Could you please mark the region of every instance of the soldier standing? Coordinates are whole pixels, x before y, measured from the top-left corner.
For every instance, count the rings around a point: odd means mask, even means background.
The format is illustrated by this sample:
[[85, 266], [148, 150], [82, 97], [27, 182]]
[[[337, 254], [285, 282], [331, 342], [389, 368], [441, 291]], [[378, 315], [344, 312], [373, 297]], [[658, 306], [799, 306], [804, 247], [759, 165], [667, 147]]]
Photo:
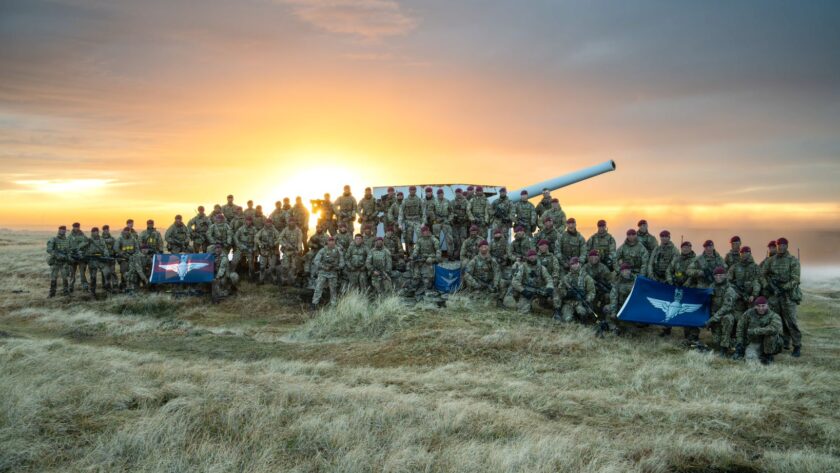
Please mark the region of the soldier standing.
[[171, 253], [189, 253], [189, 230], [182, 220], [182, 215], [176, 215], [174, 222], [167, 230], [165, 234], [165, 240], [167, 244], [168, 251]]
[[336, 216], [332, 201], [329, 193], [325, 193], [321, 204], [319, 216], [317, 224], [323, 226], [325, 230], [330, 236], [334, 236], [337, 232], [337, 225]]
[[421, 235], [418, 239], [411, 255], [413, 266], [415, 280], [421, 283], [417, 290], [428, 290], [433, 287], [435, 274], [435, 265], [441, 261], [441, 253], [439, 240], [431, 234], [431, 229], [425, 225], [421, 227]]
[[569, 218], [566, 222], [566, 229], [561, 235], [558, 241], [558, 248], [555, 249], [555, 253], [566, 271], [569, 269], [569, 262], [572, 257], [576, 257], [581, 258], [585, 257], [587, 252], [585, 238], [576, 230], [576, 222], [575, 218]]
[[439, 237], [443, 234], [443, 241], [440, 243], [445, 246], [449, 259], [454, 260], [460, 254], [460, 247], [456, 247], [454, 241], [451, 223], [454, 215], [451, 210], [450, 202], [445, 197], [443, 189], [437, 189], [436, 198], [429, 209], [431, 213], [430, 221], [433, 234]]
[[109, 249], [112, 258], [107, 261], [107, 264], [110, 275], [110, 280], [109, 282], [112, 292], [118, 285], [116, 270], [116, 239], [111, 234], [109, 225], [106, 224], [102, 226], [102, 237]]
[[491, 205], [490, 213], [493, 219], [493, 230], [500, 229], [502, 232], [503, 237], [508, 238], [509, 236], [514, 217], [513, 203], [508, 199], [506, 187], [502, 187], [499, 192], [499, 197]]
[[738, 261], [729, 267], [728, 272], [728, 279], [738, 295], [734, 307], [736, 318], [742, 314], [752, 306], [755, 299], [760, 295], [761, 289], [761, 270], [754, 261], [752, 256], [750, 247], [744, 246], [739, 249], [740, 256]]
[[415, 241], [424, 217], [423, 212], [423, 203], [420, 198], [416, 195], [416, 186], [409, 186], [409, 196], [404, 199], [399, 210], [399, 226], [402, 230], [403, 238], [405, 242], [407, 251], [412, 252]]
[[464, 195], [462, 188], [456, 188], [455, 193], [455, 199], [451, 202], [453, 242], [454, 253], [456, 257], [460, 257], [460, 249], [463, 243], [468, 237], [468, 233], [470, 225], [470, 219], [467, 213], [469, 202]]
[[234, 243], [235, 247], [231, 264], [232, 269], [237, 272], [239, 271], [240, 262], [244, 259], [247, 270], [248, 279], [253, 282], [256, 263], [255, 259], [256, 253], [255, 243], [257, 230], [253, 227], [253, 217], [245, 217], [245, 223], [234, 233]]
[[143, 279], [145, 282], [145, 274], [150, 274], [153, 255], [163, 253], [163, 239], [160, 233], [155, 229], [153, 220], [149, 219], [147, 222], [147, 228], [142, 232], [141, 232], [139, 237], [141, 252], [145, 257], [143, 259]]
[[559, 290], [559, 284], [564, 272], [563, 268], [559, 261], [550, 251], [550, 242], [547, 240], [539, 240], [537, 244], [537, 262], [548, 270], [553, 282], [556, 282], [552, 298], [552, 302], [555, 314], [559, 318], [561, 314], [560, 309], [562, 302], [561, 296]]
[[773, 362], [775, 354], [779, 353], [782, 349], [781, 335], [783, 326], [781, 317], [775, 312], [771, 310], [765, 297], [761, 296], [755, 300], [755, 306], [744, 313], [738, 321], [737, 334], [737, 341], [735, 359], [745, 358], [752, 359], [758, 358], [762, 364], [768, 364]]
[[126, 220], [126, 227], [129, 228], [130, 233], [134, 236], [138, 238], [139, 238], [139, 235], [134, 228], [134, 220], [130, 218]]
[[551, 218], [553, 221], [554, 227], [560, 232], [564, 232], [566, 228], [566, 214], [562, 209], [557, 198], [553, 198], [551, 201], [551, 208], [544, 212], [539, 218], [540, 224], [544, 227], [546, 219]]
[[374, 233], [374, 228], [371, 223], [366, 223], [362, 225], [362, 237], [364, 246], [369, 250], [373, 247], [375, 242], [376, 236]]
[[[759, 267], [763, 275], [764, 269], [771, 259], [771, 258], [777, 254], [777, 245], [775, 240], [773, 240], [768, 243], [768, 248], [767, 255], [764, 260], [760, 263]], [[762, 289], [762, 294], [769, 298], [769, 288], [765, 285]]]
[[503, 274], [503, 279], [510, 279], [509, 275], [504, 275], [512, 262], [509, 241], [502, 237], [502, 233], [501, 230], [494, 230], [492, 242], [490, 244], [490, 255], [495, 258], [498, 263]]
[[367, 279], [365, 269], [365, 265], [369, 251], [363, 242], [363, 238], [361, 234], [356, 234], [353, 242], [345, 253], [345, 274], [346, 278], [345, 291], [356, 290], [364, 293], [367, 289]]
[[777, 254], [770, 259], [763, 269], [762, 275], [768, 286], [770, 294], [769, 303], [774, 312], [778, 313], [782, 320], [784, 331], [784, 343], [786, 348], [792, 342], [793, 347], [792, 356], [799, 357], [801, 353], [801, 334], [797, 320], [797, 307], [801, 302], [800, 278], [801, 270], [799, 260], [788, 252], [788, 240], [780, 237], [777, 241]]
[[713, 287], [714, 291], [711, 298], [710, 304], [710, 311], [711, 315], [706, 324], [706, 328], [710, 329], [713, 336], [713, 341], [719, 346], [719, 354], [722, 356], [728, 356], [730, 348], [734, 348], [733, 333], [736, 323], [736, 318], [733, 312], [735, 303], [738, 297], [736, 292], [727, 280], [726, 270], [721, 266], [714, 269], [713, 275], [715, 283]]
[[80, 229], [80, 223], [76, 222], [72, 226], [71, 234], [68, 236], [70, 256], [70, 285], [69, 289], [70, 293], [74, 292], [77, 270], [80, 275], [82, 289], [86, 291], [89, 289], [88, 281], [86, 276], [87, 264], [85, 255], [88, 243], [88, 239]]
[[560, 234], [554, 226], [553, 220], [549, 216], [543, 223], [542, 229], [535, 235], [535, 240], [546, 240], [549, 244], [549, 252], [554, 253], [557, 249], [557, 245], [559, 241]]
[[462, 267], [465, 267], [468, 262], [478, 253], [478, 244], [484, 239], [478, 235], [479, 227], [475, 225], [472, 225], [469, 230], [469, 236], [462, 244], [459, 254]]
[[239, 280], [238, 274], [231, 269], [227, 254], [221, 245], [213, 247], [215, 258], [214, 266], [215, 270], [214, 280], [211, 284], [211, 299], [213, 303], [218, 303], [225, 297], [236, 291]]
[[70, 295], [68, 280], [70, 273], [69, 263], [70, 259], [70, 245], [69, 240], [66, 236], [66, 226], [63, 225], [59, 227], [56, 235], [48, 240], [47, 245], [48, 263], [50, 267], [50, 282], [49, 297], [55, 297], [57, 288], [57, 279], [60, 273], [62, 279], [63, 295], [68, 296]]
[[222, 247], [226, 256], [232, 247], [233, 239], [233, 233], [229, 224], [224, 221], [224, 216], [218, 213], [215, 217], [215, 222], [208, 228], [206, 241], [210, 244], [208, 245]]
[[388, 209], [386, 216], [386, 227], [389, 223], [393, 227], [394, 235], [402, 241], [402, 231], [400, 227], [400, 210], [404, 199], [404, 195], [402, 192], [398, 192], [395, 199]]
[[380, 222], [384, 224], [383, 226], [387, 226], [389, 224], [396, 224], [396, 220], [391, 220], [389, 217], [389, 213], [391, 208], [397, 199], [394, 187], [388, 187], [385, 195], [381, 197], [377, 204], [378, 217]]
[[334, 204], [334, 210], [337, 215], [339, 223], [344, 223], [350, 234], [353, 234], [354, 230], [354, 224], [358, 208], [357, 202], [355, 198], [351, 193], [351, 189], [349, 185], [345, 185], [343, 194], [337, 198]]
[[353, 239], [352, 235], [348, 232], [346, 224], [342, 222], [338, 224], [338, 233], [336, 236], [336, 240], [338, 247], [343, 251], [341, 252], [346, 252], [352, 243]]
[[601, 263], [608, 267], [610, 271], [614, 271], [615, 267], [616, 259], [617, 244], [614, 238], [608, 231], [606, 221], [602, 219], [597, 222], [597, 231], [589, 239], [586, 246], [589, 251], [596, 250], [599, 254]]
[[308, 247], [308, 236], [310, 213], [303, 203], [301, 197], [297, 195], [295, 204], [289, 213], [289, 219], [295, 221], [301, 233], [304, 246], [304, 251], [306, 251]]
[[259, 258], [260, 268], [259, 283], [263, 284], [267, 279], [271, 280], [276, 273], [276, 263], [280, 238], [280, 232], [275, 228], [271, 220], [267, 220], [262, 229], [258, 231], [255, 238], [257, 246], [259, 250]]
[[264, 226], [267, 220], [266, 216], [264, 215], [263, 210], [261, 205], [257, 205], [255, 211], [253, 218], [253, 223], [254, 227], [257, 231], [261, 230]]
[[373, 247], [368, 253], [365, 265], [368, 274], [370, 278], [370, 284], [375, 294], [380, 296], [384, 296], [392, 291], [393, 287], [390, 275], [392, 270], [392, 261], [390, 252], [384, 246], [384, 239], [381, 237], [377, 237]]
[[525, 259], [529, 250], [534, 249], [533, 243], [529, 235], [526, 234], [526, 228], [522, 226], [517, 226], [514, 230], [514, 236], [513, 240], [510, 244], [510, 255], [514, 263], [514, 267]]
[[132, 279], [131, 267], [133, 259], [140, 249], [140, 243], [138, 237], [132, 234], [130, 227], [126, 226], [117, 240], [116, 245], [116, 254], [120, 269], [120, 281], [119, 286], [122, 291], [134, 286]]
[[646, 275], [653, 280], [663, 283], [667, 283], [668, 275], [668, 270], [673, 260], [678, 254], [677, 250], [670, 239], [670, 233], [667, 229], [660, 232], [660, 245], [655, 248], [650, 256]]
[[694, 287], [703, 288], [710, 288], [714, 283], [713, 272], [716, 267], [721, 266], [726, 267], [723, 260], [714, 248], [714, 244], [711, 240], [707, 240], [704, 244], [704, 252], [697, 256], [694, 262], [689, 267], [686, 274], [692, 278], [694, 282]]
[[643, 245], [650, 255], [658, 245], [656, 237], [652, 235], [648, 232], [648, 222], [643, 219], [638, 222], [638, 229], [637, 234], [639, 242]]
[[283, 285], [294, 285], [297, 283], [299, 262], [303, 249], [303, 239], [301, 231], [297, 227], [297, 221], [294, 219], [289, 219], [286, 228], [281, 232], [279, 237], [282, 254], [282, 258], [280, 266], [281, 275], [278, 279], [278, 284]]
[[108, 262], [113, 260], [112, 255], [106, 242], [101, 238], [98, 227], [91, 228], [91, 235], [86, 252], [86, 256], [89, 262], [90, 280], [90, 291], [92, 296], [96, 298], [97, 274], [101, 275], [102, 284], [104, 289], [109, 292], [111, 291], [111, 277]]
[[[282, 201], [275, 201], [275, 208], [269, 216], [269, 220], [271, 220], [275, 229], [280, 232], [285, 228], [287, 219], [286, 211], [283, 209], [283, 205]], [[328, 200], [330, 209], [332, 204]], [[325, 197], [329, 195], [330, 194], [325, 194]]]
[[541, 300], [548, 301], [550, 300], [555, 309], [555, 316], [557, 312], [554, 283], [548, 270], [537, 262], [537, 252], [532, 249], [527, 252], [524, 260], [520, 265], [513, 277], [511, 283], [511, 289], [512, 293], [517, 299], [517, 308], [522, 313], [529, 313], [534, 303]]
[[537, 215], [538, 221], [540, 221], [543, 214], [552, 208], [552, 200], [549, 188], [542, 188], [542, 198], [535, 208]]
[[576, 319], [582, 322], [589, 313], [596, 295], [596, 290], [594, 281], [586, 272], [581, 270], [580, 258], [576, 257], [572, 257], [569, 262], [569, 271], [562, 279], [562, 285], [561, 290], [563, 294], [562, 313], [562, 320], [567, 323]]
[[610, 303], [610, 294], [612, 289], [613, 279], [613, 272], [605, 265], [600, 260], [600, 254], [598, 250], [594, 249], [589, 251], [587, 264], [583, 265], [582, 270], [588, 274], [595, 282], [596, 294], [593, 305], [596, 311], [599, 315], [604, 314]]
[[227, 203], [221, 207], [222, 214], [224, 215], [225, 219], [228, 223], [232, 223], [233, 220], [236, 214], [237, 210], [242, 211], [241, 207], [235, 204], [234, 203], [234, 195], [227, 195]]
[[203, 206], [198, 206], [198, 214], [189, 221], [187, 225], [193, 244], [193, 251], [196, 253], [204, 253], [208, 251], [207, 232], [212, 222], [209, 217], [204, 214], [205, 210]]
[[487, 233], [489, 224], [491, 220], [490, 207], [482, 186], [476, 186], [474, 196], [469, 200], [469, 204], [467, 208], [467, 213], [472, 225], [476, 225], [479, 230], [479, 234], [484, 238]]
[[338, 297], [338, 276], [344, 265], [344, 258], [342, 252], [336, 245], [336, 238], [331, 236], [327, 240], [327, 246], [318, 252], [313, 262], [318, 274], [312, 301], [312, 310], [316, 309], [322, 295], [324, 287], [327, 283], [330, 291], [330, 306], [336, 306]]
[[532, 235], [536, 227], [537, 221], [537, 216], [535, 206], [528, 201], [529, 195], [527, 190], [522, 190], [520, 193], [520, 199], [513, 207], [514, 225], [523, 227], [529, 237]]
[[636, 277], [633, 273], [629, 264], [625, 263], [620, 266], [618, 276], [612, 286], [610, 293], [610, 301], [608, 321], [609, 328], [617, 335], [621, 334], [621, 326], [618, 317], [618, 313], [621, 308], [632, 291]]
[[[692, 248], [692, 244], [688, 241], [684, 241], [681, 245], [680, 254], [675, 257], [671, 262], [668, 269], [666, 279], [667, 284], [679, 287], [693, 287], [693, 279], [689, 275], [689, 269], [696, 259], [696, 255]], [[662, 330], [660, 336], [667, 336], [671, 334], [671, 327], [665, 326]], [[683, 333], [687, 340], [693, 332], [688, 328], [684, 328]]]
[[326, 227], [323, 222], [316, 225], [316, 233], [309, 238], [308, 245], [308, 249], [305, 253], [304, 260], [304, 277], [309, 280], [313, 285], [316, 281], [316, 268], [313, 267], [313, 262], [318, 253], [322, 248], [326, 247], [328, 235], [326, 232]]
[[363, 198], [359, 200], [358, 205], [359, 220], [362, 227], [367, 225], [375, 228], [378, 224], [377, 211], [377, 203], [373, 196], [371, 187], [365, 187]]
[[731, 237], [730, 242], [731, 247], [730, 250], [724, 258], [725, 263], [727, 268], [731, 267], [740, 261], [741, 238], [738, 235]]
[[244, 209], [243, 213], [243, 217], [246, 218], [251, 217], [253, 223], [253, 218], [256, 214], [256, 210], [254, 208], [254, 203], [252, 200], [248, 200], [246, 204], [247, 205], [246, 209]]
[[619, 249], [616, 254], [616, 263], [620, 265], [625, 262], [629, 263], [634, 274], [645, 276], [647, 265], [648, 267], [649, 253], [643, 244], [638, 240], [637, 231], [631, 228], [626, 232], [626, 239], [624, 243]]

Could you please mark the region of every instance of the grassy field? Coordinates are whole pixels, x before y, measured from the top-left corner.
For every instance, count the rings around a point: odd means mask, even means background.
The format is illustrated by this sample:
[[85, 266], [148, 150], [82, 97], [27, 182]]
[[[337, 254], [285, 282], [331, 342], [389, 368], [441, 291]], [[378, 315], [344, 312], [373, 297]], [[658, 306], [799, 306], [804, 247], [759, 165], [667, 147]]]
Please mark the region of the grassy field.
[[456, 299], [445, 309], [407, 307], [392, 298], [371, 306], [358, 297], [348, 297], [335, 309], [310, 314], [295, 293], [279, 294], [276, 288], [245, 285], [239, 296], [212, 307], [208, 300], [155, 295], [91, 301], [78, 295], [69, 303], [59, 298], [47, 300], [48, 272], [44, 254], [46, 234], [2, 231], [0, 239], [0, 471], [263, 472], [292, 471], [414, 471], [783, 472], [840, 472], [840, 320], [840, 279], [809, 288], [799, 314], [804, 331], [804, 355], [798, 360], [783, 353], [771, 367], [733, 362], [680, 347], [677, 337], [661, 340], [653, 329], [618, 338], [595, 339], [591, 327], [554, 325], [548, 313], [525, 316], [476, 301]]

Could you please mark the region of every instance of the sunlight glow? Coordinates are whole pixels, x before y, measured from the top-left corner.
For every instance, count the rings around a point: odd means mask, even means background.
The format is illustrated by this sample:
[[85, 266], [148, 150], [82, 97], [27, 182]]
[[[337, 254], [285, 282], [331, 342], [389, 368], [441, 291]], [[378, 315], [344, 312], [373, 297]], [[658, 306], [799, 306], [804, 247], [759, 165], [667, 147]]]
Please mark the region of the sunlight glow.
[[15, 184], [27, 187], [31, 190], [36, 192], [56, 194], [60, 193], [77, 192], [94, 191], [100, 189], [113, 183], [115, 179], [58, 179], [54, 180], [20, 180], [14, 181]]

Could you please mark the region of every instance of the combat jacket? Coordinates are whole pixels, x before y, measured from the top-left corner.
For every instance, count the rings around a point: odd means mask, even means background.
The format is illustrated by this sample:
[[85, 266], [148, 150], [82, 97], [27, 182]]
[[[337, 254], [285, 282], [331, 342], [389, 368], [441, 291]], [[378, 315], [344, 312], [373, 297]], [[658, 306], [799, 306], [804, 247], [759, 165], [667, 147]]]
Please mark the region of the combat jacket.
[[514, 215], [513, 204], [507, 196], [501, 196], [492, 203], [490, 212], [497, 225], [510, 226], [514, 219]]
[[614, 238], [610, 233], [605, 231], [604, 233], [597, 232], [590, 236], [589, 240], [587, 242], [587, 249], [591, 251], [593, 249], [598, 251], [602, 262], [612, 270], [615, 266], [617, 260], [617, 256], [616, 252], [617, 248], [617, 244]]
[[565, 232], [566, 222], [566, 215], [564, 211], [560, 208], [556, 209], [552, 208], [544, 212], [539, 218], [541, 228], [544, 227], [547, 218], [551, 218], [554, 224], [554, 227], [560, 232]]
[[293, 230], [291, 227], [286, 227], [280, 234], [280, 243], [283, 254], [289, 256], [295, 254], [299, 254], [303, 248], [302, 233], [300, 229], [295, 227]]
[[553, 281], [548, 270], [537, 262], [532, 262], [526, 259], [526, 262], [520, 265], [518, 270], [511, 281], [511, 287], [518, 292], [523, 292], [526, 288], [535, 289], [554, 289]]
[[470, 219], [468, 212], [468, 208], [469, 202], [462, 194], [460, 197], [456, 196], [456, 197], [451, 203], [451, 209], [453, 216], [453, 223], [457, 225], [464, 225], [469, 223]]
[[648, 252], [650, 255], [659, 244], [657, 238], [648, 232], [637, 231], [638, 240], [645, 248]]
[[709, 323], [716, 323], [720, 322], [721, 318], [726, 315], [732, 313], [734, 305], [738, 298], [737, 294], [727, 280], [722, 283], [713, 285], [714, 292], [711, 297], [710, 304], [710, 314]]
[[686, 273], [695, 280], [695, 287], [704, 288], [711, 287], [714, 283], [713, 272], [716, 267], [725, 267], [725, 262], [715, 250], [713, 255], [707, 256], [704, 252], [698, 255], [688, 269]]
[[366, 259], [365, 266], [369, 273], [372, 275], [375, 270], [381, 273], [379, 277], [385, 277], [392, 271], [392, 261], [390, 253], [385, 247], [378, 249], [375, 247], [369, 251]]
[[262, 254], [268, 255], [277, 253], [279, 242], [280, 232], [272, 226], [265, 226], [262, 230], [258, 231], [255, 238], [256, 239], [256, 243]]
[[524, 235], [521, 238], [517, 235], [510, 244], [510, 254], [513, 260], [519, 259], [523, 260], [525, 259], [529, 250], [534, 248], [533, 243], [530, 238]]
[[139, 234], [139, 238], [141, 247], [145, 247], [153, 253], [155, 254], [159, 254], [163, 252], [163, 243], [161, 235], [156, 229], [152, 228], [148, 228]]
[[374, 223], [378, 220], [376, 218], [377, 212], [377, 207], [376, 200], [371, 196], [365, 196], [358, 201], [358, 212], [362, 223]]
[[336, 199], [334, 206], [335, 206], [337, 218], [341, 221], [349, 221], [355, 219], [357, 210], [357, 201], [350, 193], [344, 193]]
[[653, 251], [650, 257], [648, 265], [647, 276], [659, 282], [667, 282], [668, 270], [674, 258], [680, 254], [675, 245], [669, 241], [668, 243], [657, 246]]
[[514, 204], [513, 208], [514, 222], [514, 226], [521, 226], [525, 227], [527, 231], [531, 231], [536, 227], [537, 219], [536, 209], [533, 204], [526, 200], [524, 201], [520, 200]]
[[485, 286], [494, 290], [499, 287], [501, 276], [501, 271], [498, 262], [488, 254], [485, 258], [479, 254], [469, 261], [465, 269], [464, 275], [465, 281], [470, 288], [479, 288]]
[[415, 222], [421, 222], [423, 217], [423, 204], [421, 200], [417, 195], [405, 197], [400, 207], [399, 216], [399, 221], [402, 222], [408, 221]]
[[579, 301], [579, 296], [572, 288], [577, 289], [580, 294], [584, 296], [586, 302], [593, 303], [596, 293], [596, 289], [594, 281], [584, 270], [578, 270], [577, 272], [571, 271], [566, 274], [563, 278], [559, 289], [564, 293], [564, 299], [568, 301]]
[[194, 242], [205, 242], [209, 228], [212, 223], [208, 216], [199, 214], [194, 217], [188, 222], [187, 226], [190, 231], [190, 236]]
[[232, 247], [232, 237], [233, 237], [231, 228], [229, 224], [225, 222], [215, 223], [210, 226], [207, 232], [207, 240], [209, 244], [218, 246], [219, 245], [226, 249]]
[[255, 238], [257, 231], [252, 225], [244, 225], [235, 233], [234, 240], [236, 247], [239, 251], [252, 252], [255, 250]]
[[48, 265], [54, 265], [58, 263], [67, 263], [70, 256], [70, 244], [69, 239], [65, 236], [56, 235], [48, 240], [47, 245], [47, 252], [49, 256], [48, 261]]
[[67, 238], [69, 242], [70, 253], [77, 257], [81, 257], [85, 254], [88, 243], [88, 239], [81, 230], [77, 231], [73, 230], [75, 231], [71, 231]]
[[624, 243], [619, 249], [616, 255], [616, 266], [620, 266], [622, 263], [626, 263], [630, 264], [633, 274], [638, 274], [645, 275], [646, 269], [648, 264], [649, 254], [646, 248], [638, 241], [632, 244], [628, 241], [626, 239]]
[[571, 233], [566, 229], [561, 235], [558, 241], [558, 247], [555, 252], [564, 268], [569, 268], [569, 260], [573, 257], [586, 258], [586, 243], [584, 237], [578, 232]]
[[441, 261], [441, 253], [439, 240], [433, 236], [420, 236], [416, 242], [412, 254], [412, 261], [421, 261], [426, 264], [428, 258], [432, 258], [434, 263]]
[[347, 269], [353, 271], [359, 271], [365, 269], [365, 264], [368, 254], [368, 249], [362, 244], [357, 245], [354, 241], [345, 253], [345, 261]]
[[667, 274], [667, 284], [680, 287], [693, 287], [693, 282], [688, 273], [688, 269], [696, 258], [696, 252], [692, 251], [685, 255], [684, 256], [681, 252], [674, 257], [669, 267]]
[[333, 248], [326, 247], [320, 250], [316, 256], [313, 263], [318, 269], [318, 275], [330, 278], [336, 277], [338, 272], [344, 267], [344, 258], [341, 250], [337, 246]]
[[173, 223], [167, 230], [165, 234], [165, 239], [168, 245], [173, 246], [188, 246], [189, 242], [189, 232], [188, 227], [183, 224]]
[[748, 301], [750, 297], [758, 297], [761, 290], [761, 276], [760, 269], [751, 256], [745, 253], [746, 257], [740, 260], [735, 264], [729, 267], [728, 272], [728, 279], [737, 291], [743, 300]]
[[467, 210], [467, 215], [471, 222], [480, 225], [487, 225], [490, 221], [490, 206], [486, 197], [483, 194], [479, 196], [477, 195], [470, 200]]
[[[799, 289], [801, 268], [799, 260], [786, 251], [785, 253], [778, 253], [770, 259], [763, 269], [763, 277], [768, 284], [769, 292], [773, 291], [772, 286], [775, 286], [784, 293], [784, 296], [789, 297], [793, 296], [793, 302], [799, 302], [796, 298]], [[782, 296], [781, 293], [776, 296]]]
[[630, 278], [626, 278], [620, 275], [613, 284], [610, 293], [610, 314], [616, 316], [632, 290], [635, 282], [635, 276], [631, 274]]

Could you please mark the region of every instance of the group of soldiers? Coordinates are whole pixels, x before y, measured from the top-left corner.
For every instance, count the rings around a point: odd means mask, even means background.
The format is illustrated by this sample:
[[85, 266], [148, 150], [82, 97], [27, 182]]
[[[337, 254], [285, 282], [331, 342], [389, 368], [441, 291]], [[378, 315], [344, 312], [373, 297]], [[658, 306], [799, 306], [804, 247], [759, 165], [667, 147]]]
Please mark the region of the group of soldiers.
[[[796, 318], [796, 307], [801, 301], [799, 261], [788, 252], [788, 240], [781, 238], [768, 244], [768, 257], [758, 265], [739, 237], [732, 237], [728, 253], [722, 257], [708, 240], [698, 256], [686, 240], [677, 248], [667, 230], [660, 231], [658, 239], [648, 231], [648, 221], [640, 220], [636, 229], [629, 229], [620, 247], [602, 219], [588, 239], [578, 232], [575, 218], [569, 218], [547, 188], [536, 206], [525, 190], [514, 203], [502, 187], [496, 200], [489, 201], [481, 186], [455, 190], [455, 199], [447, 200], [442, 189], [425, 188], [421, 198], [413, 185], [406, 196], [390, 187], [382, 198], [374, 198], [370, 187], [358, 201], [346, 185], [343, 194], [334, 200], [326, 193], [323, 200], [310, 201], [318, 215], [315, 233], [308, 237], [310, 213], [299, 196], [293, 206], [286, 198], [267, 216], [249, 200], [245, 209], [234, 203], [233, 195], [206, 215], [203, 207], [185, 224], [179, 214], [162, 237], [150, 219], [145, 230], [137, 234], [130, 219], [115, 239], [107, 225], [91, 228], [87, 237], [76, 222], [68, 235], [63, 225], [47, 245], [51, 270], [50, 297], [55, 296], [58, 276], [62, 277], [64, 294], [73, 293], [78, 273], [82, 288], [96, 294], [98, 280], [106, 291], [134, 291], [146, 283], [154, 253], [215, 253], [215, 277], [211, 290], [215, 301], [235, 291], [241, 275], [254, 283], [313, 287], [312, 308], [316, 308], [328, 288], [332, 305], [344, 291], [355, 290], [380, 295], [396, 291], [416, 297], [434, 290], [435, 266], [448, 260], [462, 268], [464, 293], [493, 297], [498, 304], [528, 312], [540, 304], [551, 307], [558, 322], [598, 322], [599, 332], [610, 330], [617, 334], [632, 327], [616, 318], [638, 275], [679, 287], [713, 288], [712, 315], [708, 327], [722, 356], [734, 349], [736, 357], [755, 356], [768, 363], [779, 350], [793, 348], [793, 357], [801, 354], [801, 335]], [[684, 336], [689, 343], [699, 341], [699, 329], [684, 328]]]

